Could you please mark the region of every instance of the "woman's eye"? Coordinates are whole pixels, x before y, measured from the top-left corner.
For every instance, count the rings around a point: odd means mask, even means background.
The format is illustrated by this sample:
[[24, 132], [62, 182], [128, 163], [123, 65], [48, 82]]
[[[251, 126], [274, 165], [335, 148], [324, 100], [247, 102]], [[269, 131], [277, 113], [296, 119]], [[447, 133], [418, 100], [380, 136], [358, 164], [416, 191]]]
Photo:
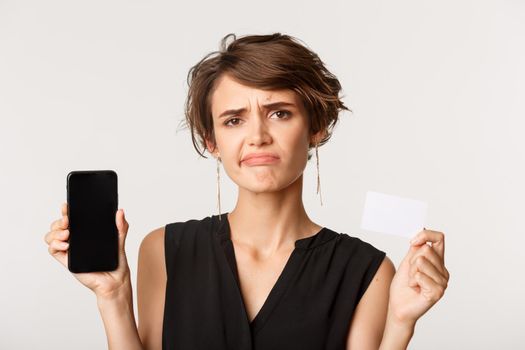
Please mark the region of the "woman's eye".
[[[291, 113], [288, 111], [284, 110], [280, 110], [278, 111], [277, 111], [273, 114], [281, 114], [279, 115], [283, 117], [283, 118], [288, 117], [289, 117]], [[278, 118], [281, 119], [282, 119], [282, 118]]]
[[[278, 119], [285, 119], [290, 117], [291, 114], [292, 113], [286, 110], [279, 110], [275, 112], [271, 115], [277, 115]], [[236, 117], [234, 117], [224, 122], [224, 125], [230, 127], [239, 125], [241, 119]]]
[[[237, 120], [237, 121], [241, 119], [237, 118], [232, 118], [228, 120], [223, 124], [227, 126], [232, 125], [228, 123], [232, 122], [230, 121]], [[232, 124], [235, 125], [237, 125], [237, 123]]]

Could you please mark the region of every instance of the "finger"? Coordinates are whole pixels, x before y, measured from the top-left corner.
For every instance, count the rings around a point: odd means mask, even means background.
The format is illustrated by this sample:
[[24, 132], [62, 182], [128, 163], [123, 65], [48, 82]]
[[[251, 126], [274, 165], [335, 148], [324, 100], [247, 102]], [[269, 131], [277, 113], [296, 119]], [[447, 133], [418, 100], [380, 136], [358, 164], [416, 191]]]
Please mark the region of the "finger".
[[123, 267], [127, 265], [127, 260], [125, 250], [125, 243], [129, 226], [125, 218], [125, 214], [123, 209], [119, 209], [116, 214], [116, 220], [118, 232], [119, 246], [119, 267], [121, 266]]
[[69, 221], [67, 216], [63, 216], [62, 218], [57, 220], [54, 222], [54, 226], [51, 228], [54, 230], [62, 230], [67, 229], [69, 225]]
[[445, 238], [443, 233], [438, 231], [427, 230], [425, 229], [419, 233], [412, 239], [410, 243], [417, 246], [431, 242], [431, 245], [438, 254], [444, 262], [444, 240]]
[[419, 256], [423, 256], [427, 259], [439, 270], [442, 275], [446, 276], [445, 268], [441, 258], [435, 250], [427, 244], [424, 244], [416, 248], [417, 250], [410, 259], [410, 265], [413, 265], [416, 260]]
[[447, 284], [450, 278], [450, 275], [448, 270], [445, 266], [444, 268], [445, 272], [445, 276], [447, 280]]
[[433, 243], [432, 247], [435, 248], [436, 252], [442, 257], [443, 264], [444, 263], [445, 257], [445, 237], [443, 234], [442, 240], [441, 240], [437, 242]]
[[65, 203], [62, 203], [61, 208], [61, 215], [63, 216], [67, 216], [68, 214], [68, 206], [67, 202], [63, 202]]
[[51, 231], [67, 229], [69, 225], [69, 221], [68, 216], [64, 216], [60, 219], [58, 219], [52, 222], [51, 226], [50, 224], [50, 229]]
[[58, 219], [56, 220], [55, 220], [51, 223], [50, 227], [50, 231], [52, 231], [60, 229], [61, 224], [62, 220], [63, 219]]
[[55, 255], [58, 252], [66, 251], [67, 250], [69, 246], [68, 242], [65, 242], [57, 240], [52, 240], [50, 244], [49, 245], [48, 250], [51, 255]]
[[66, 241], [68, 240], [69, 236], [69, 230], [67, 229], [65, 230], [59, 230], [51, 231], [46, 234], [44, 239], [47, 244], [50, 244], [53, 240]]
[[429, 301], [434, 303], [438, 301], [443, 295], [445, 290], [442, 286], [438, 284], [431, 278], [423, 272], [418, 271], [412, 278], [413, 281], [409, 282], [414, 284], [413, 280], [421, 289], [421, 294]]
[[69, 211], [68, 204], [69, 203], [65, 202], [62, 204], [61, 211], [63, 223], [62, 224], [62, 228], [65, 229], [69, 227]]
[[126, 222], [125, 214], [123, 209], [119, 209], [116, 214], [116, 223], [119, 235], [119, 247], [123, 252], [128, 229], [129, 229], [129, 225], [127, 221]]
[[56, 259], [63, 265], [67, 267], [68, 263], [67, 261], [68, 259], [68, 251], [67, 251], [69, 247], [66, 242], [54, 241], [52, 241], [48, 248], [50, 254]]
[[409, 249], [407, 253], [401, 262], [401, 265], [406, 265], [410, 266], [410, 263], [412, 259], [415, 255], [420, 249], [420, 247], [418, 246], [410, 245]]
[[410, 273], [412, 276], [419, 271], [424, 273], [430, 277], [438, 284], [446, 288], [447, 286], [447, 279], [442, 274], [426, 257], [421, 255], [415, 261], [410, 268]]
[[119, 232], [124, 234], [124, 236], [127, 232], [129, 227], [129, 225], [125, 217], [125, 214], [123, 209], [119, 209], [116, 214], [116, 224]]

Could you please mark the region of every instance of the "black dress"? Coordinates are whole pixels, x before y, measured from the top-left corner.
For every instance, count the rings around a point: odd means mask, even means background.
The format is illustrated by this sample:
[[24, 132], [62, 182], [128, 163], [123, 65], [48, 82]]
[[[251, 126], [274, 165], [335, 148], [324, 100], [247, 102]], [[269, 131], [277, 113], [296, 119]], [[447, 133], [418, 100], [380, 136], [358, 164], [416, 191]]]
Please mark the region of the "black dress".
[[167, 278], [162, 338], [162, 350], [211, 350], [215, 349], [242, 350], [310, 350], [331, 349], [344, 350], [353, 313], [361, 297], [366, 290], [386, 254], [369, 243], [343, 233], [337, 233], [325, 227], [312, 236], [297, 240], [293, 251], [262, 307], [254, 319], [250, 323], [242, 298], [227, 213], [222, 213], [220, 222], [218, 215], [167, 224], [165, 228], [165, 254]]

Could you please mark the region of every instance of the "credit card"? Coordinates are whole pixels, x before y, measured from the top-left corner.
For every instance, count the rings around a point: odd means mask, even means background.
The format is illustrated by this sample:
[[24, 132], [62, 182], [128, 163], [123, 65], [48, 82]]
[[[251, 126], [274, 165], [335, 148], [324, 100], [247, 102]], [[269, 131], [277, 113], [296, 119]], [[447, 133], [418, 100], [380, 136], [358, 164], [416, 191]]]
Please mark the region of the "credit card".
[[374, 232], [411, 238], [424, 229], [427, 213], [428, 204], [423, 201], [379, 192], [367, 191], [361, 225], [362, 229]]

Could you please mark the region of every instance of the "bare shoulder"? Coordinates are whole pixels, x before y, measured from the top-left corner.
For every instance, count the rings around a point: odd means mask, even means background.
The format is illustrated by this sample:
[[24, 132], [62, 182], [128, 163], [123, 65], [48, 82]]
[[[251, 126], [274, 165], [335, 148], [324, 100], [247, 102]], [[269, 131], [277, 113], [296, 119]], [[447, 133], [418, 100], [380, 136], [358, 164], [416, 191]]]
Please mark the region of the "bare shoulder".
[[[156, 249], [160, 247], [164, 249], [164, 242], [165, 226], [163, 226], [153, 230], [147, 234], [143, 239], [141, 243], [139, 253], [153, 249]], [[163, 250], [161, 254], [164, 254]]]
[[139, 251], [137, 275], [137, 294], [138, 316], [138, 327], [139, 335], [144, 346], [147, 350], [157, 349], [161, 349], [162, 332], [166, 281], [166, 272], [164, 248], [164, 243], [165, 227], [163, 226], [148, 233], [143, 239], [140, 246]]
[[165, 226], [153, 230], [144, 237], [140, 245], [138, 261], [138, 273], [144, 272], [148, 273], [152, 273], [158, 277], [166, 278], [164, 244]]
[[396, 272], [396, 268], [389, 257], [385, 256], [375, 275], [358, 304], [354, 312], [350, 326], [347, 342], [347, 348], [372, 349], [378, 349], [382, 339], [387, 317], [389, 294], [391, 282]]
[[377, 284], [381, 278], [385, 279], [385, 277], [388, 281], [388, 286], [389, 286], [392, 279], [396, 272], [396, 269], [394, 264], [391, 260], [386, 254], [374, 277], [374, 280], [371, 282], [376, 282]]

